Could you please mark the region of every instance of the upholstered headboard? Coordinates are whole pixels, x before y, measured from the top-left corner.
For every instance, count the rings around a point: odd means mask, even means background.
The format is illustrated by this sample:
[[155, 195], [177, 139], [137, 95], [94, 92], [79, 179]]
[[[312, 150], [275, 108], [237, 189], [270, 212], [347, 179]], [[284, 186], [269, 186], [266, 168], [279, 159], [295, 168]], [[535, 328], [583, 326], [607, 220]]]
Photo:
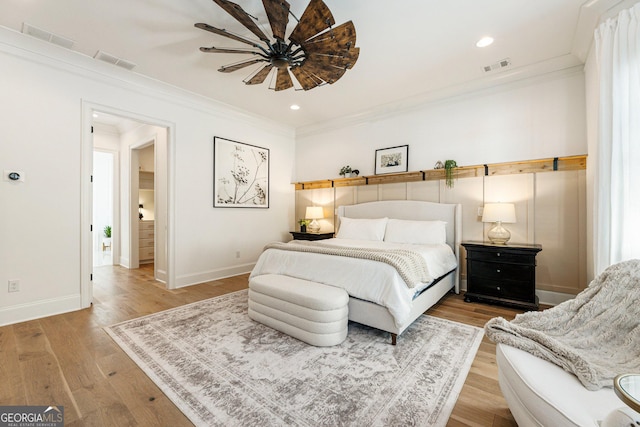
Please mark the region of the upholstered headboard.
[[[447, 222], [446, 231], [446, 241], [453, 250], [460, 266], [459, 250], [462, 234], [462, 208], [461, 204], [445, 204], [422, 201], [402, 200], [395, 200], [391, 201], [383, 201], [369, 202], [353, 205], [338, 206], [338, 217], [359, 218], [382, 218], [384, 217], [407, 220], [420, 220], [427, 221], [439, 220]], [[456, 292], [458, 292], [459, 286], [459, 274], [456, 274]]]

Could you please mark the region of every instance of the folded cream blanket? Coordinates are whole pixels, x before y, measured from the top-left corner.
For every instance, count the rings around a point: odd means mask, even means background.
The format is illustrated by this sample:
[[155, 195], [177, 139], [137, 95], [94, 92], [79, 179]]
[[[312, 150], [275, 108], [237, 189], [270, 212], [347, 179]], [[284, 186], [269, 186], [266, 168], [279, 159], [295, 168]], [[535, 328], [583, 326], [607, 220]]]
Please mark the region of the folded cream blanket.
[[555, 364], [576, 375], [583, 385], [590, 390], [596, 390], [602, 387], [611, 387], [613, 378], [619, 374], [640, 372], [640, 260], [631, 260], [612, 265], [592, 281], [590, 285], [573, 299], [543, 311], [520, 314], [511, 322], [499, 317], [490, 320], [485, 326], [486, 335], [495, 342], [502, 343], [521, 349]]
[[317, 245], [317, 242], [309, 241], [293, 241], [288, 243], [276, 242], [266, 245], [264, 249], [276, 249], [303, 252], [307, 252], [364, 259], [387, 263], [396, 269], [409, 288], [413, 288], [420, 282], [428, 283], [434, 279], [431, 276], [425, 259], [418, 253], [410, 250], [396, 249], [392, 250], [367, 248], [347, 247], [331, 245]]

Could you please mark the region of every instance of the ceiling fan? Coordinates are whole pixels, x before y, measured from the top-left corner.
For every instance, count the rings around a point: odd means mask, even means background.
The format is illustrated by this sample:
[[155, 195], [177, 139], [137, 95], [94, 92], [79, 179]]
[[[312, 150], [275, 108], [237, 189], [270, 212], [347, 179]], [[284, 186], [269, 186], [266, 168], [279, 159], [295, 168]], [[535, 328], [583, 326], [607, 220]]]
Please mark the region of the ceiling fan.
[[[200, 47], [201, 52], [216, 53], [251, 54], [255, 58], [220, 67], [218, 71], [228, 73], [256, 64], [263, 64], [244, 80], [247, 85], [262, 84], [275, 69], [275, 86], [271, 88], [277, 91], [288, 89], [294, 86], [291, 74], [295, 77], [301, 88], [307, 90], [327, 84], [332, 84], [341, 78], [347, 70], [352, 68], [359, 56], [359, 48], [355, 47], [356, 37], [355, 28], [351, 20], [334, 28], [335, 21], [329, 9], [322, 0], [311, 0], [299, 21], [290, 11], [290, 4], [285, 0], [262, 0], [270, 24], [273, 37], [269, 38], [256, 23], [257, 19], [245, 11], [237, 4], [227, 0], [212, 0], [256, 36], [259, 42], [204, 23], [196, 23], [195, 27], [208, 31], [251, 46], [251, 48], [230, 48]], [[292, 32], [286, 37], [286, 31], [290, 13], [298, 22]]]

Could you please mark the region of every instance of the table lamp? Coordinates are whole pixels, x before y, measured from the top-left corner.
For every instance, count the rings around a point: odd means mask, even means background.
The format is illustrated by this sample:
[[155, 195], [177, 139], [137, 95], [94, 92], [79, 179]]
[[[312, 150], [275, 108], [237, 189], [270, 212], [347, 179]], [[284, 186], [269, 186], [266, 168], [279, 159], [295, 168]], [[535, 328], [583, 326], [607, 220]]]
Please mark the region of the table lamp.
[[516, 223], [515, 209], [515, 205], [511, 203], [485, 203], [483, 211], [482, 222], [492, 222], [494, 224], [488, 233], [488, 237], [492, 244], [506, 244], [512, 234], [502, 226], [502, 223]]
[[317, 207], [307, 207], [306, 210], [305, 218], [312, 220], [308, 226], [308, 231], [312, 233], [318, 233], [320, 230], [320, 225], [317, 220], [324, 218], [324, 213], [322, 207]]

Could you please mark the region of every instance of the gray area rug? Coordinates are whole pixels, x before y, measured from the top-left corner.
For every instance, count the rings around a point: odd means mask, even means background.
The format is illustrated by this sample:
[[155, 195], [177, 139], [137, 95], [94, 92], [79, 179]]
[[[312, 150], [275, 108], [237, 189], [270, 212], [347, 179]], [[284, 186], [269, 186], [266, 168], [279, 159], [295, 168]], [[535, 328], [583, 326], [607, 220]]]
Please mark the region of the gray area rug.
[[202, 426], [375, 426], [392, 425], [440, 426], [446, 424], [483, 336], [483, 329], [423, 315], [399, 337], [397, 346], [390, 345], [389, 334], [351, 322], [347, 339], [341, 345], [321, 348], [312, 346], [251, 320], [247, 314], [247, 291], [243, 290], [121, 323], [105, 330], [195, 425]]

